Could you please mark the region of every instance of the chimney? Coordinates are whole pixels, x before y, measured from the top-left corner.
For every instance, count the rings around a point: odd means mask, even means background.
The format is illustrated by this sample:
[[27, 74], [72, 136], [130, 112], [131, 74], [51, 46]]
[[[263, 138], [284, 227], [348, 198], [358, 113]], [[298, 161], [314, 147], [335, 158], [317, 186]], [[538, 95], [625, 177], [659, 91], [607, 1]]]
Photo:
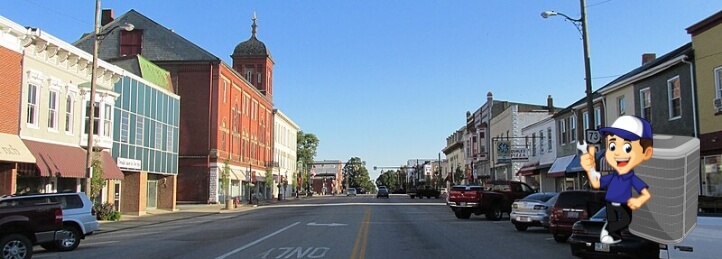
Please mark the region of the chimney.
[[656, 59], [656, 54], [654, 53], [646, 53], [642, 54], [642, 65], [646, 64], [647, 63]]
[[553, 99], [551, 95], [548, 95], [547, 102], [547, 107], [549, 114], [553, 114], [554, 112]]
[[114, 14], [112, 9], [103, 9], [101, 15], [101, 26], [105, 26], [106, 25], [114, 20]]
[[488, 92], [486, 96], [487, 98], [487, 102], [492, 102], [493, 98], [493, 96], [492, 92]]

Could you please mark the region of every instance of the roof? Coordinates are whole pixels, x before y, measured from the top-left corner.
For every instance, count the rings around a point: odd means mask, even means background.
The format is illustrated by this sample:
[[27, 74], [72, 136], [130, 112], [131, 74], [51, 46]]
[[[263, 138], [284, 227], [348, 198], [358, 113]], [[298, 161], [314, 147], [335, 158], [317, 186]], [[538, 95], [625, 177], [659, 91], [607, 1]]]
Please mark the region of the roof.
[[256, 35], [257, 31], [256, 18], [254, 14], [253, 20], [251, 37], [247, 40], [238, 44], [235, 48], [233, 53], [230, 57], [240, 57], [245, 56], [254, 57], [258, 56], [267, 57], [272, 60], [271, 54], [264, 43], [258, 40]]
[[687, 33], [693, 35], [693, 36], [703, 32], [709, 29], [714, 27], [719, 24], [722, 23], [722, 11], [719, 11], [713, 15], [691, 26], [686, 29]]
[[[221, 59], [181, 36], [171, 29], [167, 28], [135, 10], [132, 9], [112, 21], [101, 28], [101, 32], [108, 32], [112, 28], [121, 24], [130, 23], [134, 25], [135, 30], [143, 30], [143, 45], [142, 54], [145, 58], [154, 62], [163, 61], [204, 61], [217, 62]], [[119, 56], [117, 49], [119, 37], [114, 35], [120, 32], [116, 30], [105, 38], [99, 52], [101, 59], [117, 58]], [[89, 52], [92, 51], [92, 34], [84, 34], [84, 36], [72, 44]]]

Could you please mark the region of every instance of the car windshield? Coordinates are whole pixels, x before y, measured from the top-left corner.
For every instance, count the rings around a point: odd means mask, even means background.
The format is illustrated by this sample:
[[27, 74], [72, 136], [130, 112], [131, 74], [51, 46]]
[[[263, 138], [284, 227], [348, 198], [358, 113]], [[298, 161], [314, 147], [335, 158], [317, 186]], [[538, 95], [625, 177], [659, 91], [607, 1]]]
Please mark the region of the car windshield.
[[522, 201], [529, 201], [546, 202], [557, 194], [553, 193], [534, 193], [523, 198]]

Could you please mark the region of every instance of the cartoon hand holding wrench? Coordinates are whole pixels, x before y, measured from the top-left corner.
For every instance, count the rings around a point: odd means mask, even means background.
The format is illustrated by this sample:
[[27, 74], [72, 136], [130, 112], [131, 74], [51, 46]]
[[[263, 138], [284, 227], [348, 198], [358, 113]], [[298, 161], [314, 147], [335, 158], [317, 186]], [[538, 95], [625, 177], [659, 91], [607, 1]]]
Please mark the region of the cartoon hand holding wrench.
[[[597, 181], [601, 178], [601, 174], [595, 170], [595, 160], [596, 146], [590, 145], [581, 140], [577, 142], [577, 149], [583, 153], [580, 157], [580, 164], [585, 171], [589, 172], [590, 181]], [[581, 143], [584, 142], [584, 144]]]

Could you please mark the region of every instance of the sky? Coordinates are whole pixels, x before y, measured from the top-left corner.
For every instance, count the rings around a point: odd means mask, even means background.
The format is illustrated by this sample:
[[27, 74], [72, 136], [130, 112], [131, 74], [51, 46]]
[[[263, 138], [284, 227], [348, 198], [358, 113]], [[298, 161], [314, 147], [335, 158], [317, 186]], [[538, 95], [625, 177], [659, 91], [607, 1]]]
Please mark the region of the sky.
[[[572, 23], [559, 16], [543, 19], [540, 14], [549, 9], [577, 18], [581, 17], [580, 1], [564, 0], [469, 0], [441, 1], [437, 0], [289, 1], [272, 0], [258, 1], [219, 0], [211, 1], [165, 0], [106, 0], [101, 3], [102, 9], [113, 9], [116, 17], [134, 9], [231, 64], [230, 56], [237, 44], [250, 38], [253, 14], [257, 15], [258, 37], [271, 51], [274, 62], [274, 105], [300, 126], [302, 131], [315, 134], [320, 140], [316, 160], [343, 160], [360, 156], [374, 180], [381, 170], [374, 171], [373, 166], [400, 166], [410, 159], [436, 159], [446, 145], [446, 138], [465, 125], [465, 113], [477, 110], [486, 100], [486, 92], [492, 92], [495, 100], [545, 105], [547, 96], [552, 95], [556, 107], [565, 107], [585, 96], [583, 48], [581, 34]], [[686, 28], [722, 10], [722, 1], [702, 0], [586, 0], [587, 18], [593, 90], [598, 89], [617, 77], [641, 65], [642, 53], [656, 53], [658, 57], [691, 41]], [[1, 0], [0, 15], [24, 26], [37, 27], [71, 44], [93, 28], [95, 0]]]

